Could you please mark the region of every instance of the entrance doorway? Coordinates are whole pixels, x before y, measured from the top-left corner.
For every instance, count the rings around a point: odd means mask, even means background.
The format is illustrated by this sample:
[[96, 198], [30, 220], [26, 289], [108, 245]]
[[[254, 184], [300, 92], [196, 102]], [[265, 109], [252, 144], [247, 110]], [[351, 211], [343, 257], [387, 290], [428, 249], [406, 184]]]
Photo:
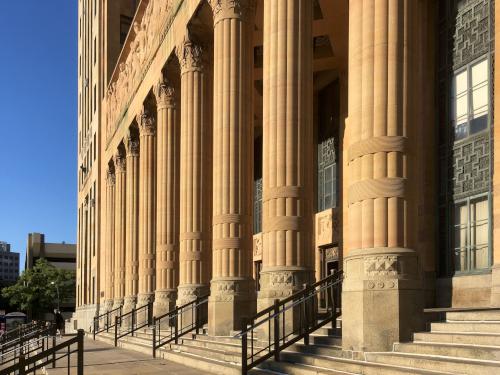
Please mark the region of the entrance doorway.
[[[329, 275], [339, 270], [339, 249], [337, 245], [333, 245], [331, 246], [322, 247], [318, 250], [320, 251], [320, 255], [321, 279], [323, 279]], [[330, 299], [325, 291], [320, 294], [319, 309], [326, 309], [330, 307], [332, 303], [330, 296]]]

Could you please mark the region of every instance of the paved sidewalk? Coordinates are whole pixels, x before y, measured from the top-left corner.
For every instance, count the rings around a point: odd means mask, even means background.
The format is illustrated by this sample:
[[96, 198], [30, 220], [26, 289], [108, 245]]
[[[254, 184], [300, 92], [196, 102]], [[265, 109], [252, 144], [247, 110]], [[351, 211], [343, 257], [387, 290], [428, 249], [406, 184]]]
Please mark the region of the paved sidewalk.
[[[136, 352], [114, 347], [98, 341], [94, 341], [86, 338], [84, 341], [84, 375], [153, 375], [157, 374], [182, 375], [191, 375], [200, 374], [199, 370], [184, 366], [162, 359], [154, 359], [150, 356]], [[66, 365], [66, 359], [62, 359], [55, 369], [47, 368], [47, 375], [67, 375], [67, 367], [61, 367]], [[71, 374], [76, 374], [76, 355], [72, 355], [72, 365]]]

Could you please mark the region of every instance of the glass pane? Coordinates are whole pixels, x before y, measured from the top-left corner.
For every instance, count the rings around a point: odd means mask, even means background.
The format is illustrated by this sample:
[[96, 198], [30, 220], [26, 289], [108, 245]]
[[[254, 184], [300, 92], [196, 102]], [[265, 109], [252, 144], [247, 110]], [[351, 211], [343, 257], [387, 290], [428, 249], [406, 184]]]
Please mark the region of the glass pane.
[[465, 122], [464, 124], [458, 125], [455, 128], [455, 140], [459, 140], [466, 137], [467, 135], [467, 125]]
[[471, 203], [471, 254], [473, 262], [472, 266], [476, 269], [480, 269], [489, 267], [489, 253], [488, 249], [489, 241], [489, 228], [488, 224], [489, 214], [489, 207], [488, 200], [486, 197]]
[[481, 83], [488, 81], [488, 60], [484, 60], [472, 66], [471, 73], [471, 77], [472, 87], [474, 87]]
[[463, 95], [461, 96], [456, 98], [455, 117], [456, 123], [457, 125], [465, 123], [467, 121], [468, 109], [468, 102], [467, 95]]
[[455, 206], [454, 215], [454, 233], [455, 271], [466, 271], [468, 268], [467, 245], [468, 245], [467, 236], [468, 208], [469, 207], [465, 204]]
[[489, 257], [488, 246], [483, 246], [479, 248], [476, 248], [473, 254], [474, 257], [473, 262], [473, 267], [476, 269], [481, 269], [488, 268], [489, 266]]
[[474, 118], [484, 115], [488, 112], [488, 98], [489, 92], [487, 83], [482, 85], [475, 87], [472, 92], [472, 114]]
[[485, 115], [480, 117], [472, 119], [470, 123], [470, 134], [474, 134], [484, 130], [488, 127], [488, 119], [487, 115]]
[[455, 91], [454, 96], [457, 96], [462, 93], [466, 92], [468, 87], [467, 80], [467, 71], [464, 71], [456, 75], [455, 80]]

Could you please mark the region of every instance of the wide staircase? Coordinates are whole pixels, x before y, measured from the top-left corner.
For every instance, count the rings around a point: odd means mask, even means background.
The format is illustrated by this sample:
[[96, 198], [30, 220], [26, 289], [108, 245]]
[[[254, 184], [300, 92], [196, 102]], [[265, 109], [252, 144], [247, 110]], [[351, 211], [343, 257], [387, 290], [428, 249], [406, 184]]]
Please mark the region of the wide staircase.
[[[307, 375], [332, 374], [386, 374], [390, 375], [409, 374], [435, 375], [440, 374], [500, 374], [500, 309], [482, 309], [462, 311], [451, 310], [444, 312], [428, 312], [438, 321], [429, 324], [430, 331], [415, 333], [413, 343], [395, 343], [392, 352], [355, 353], [341, 350], [341, 331], [342, 319], [339, 315], [340, 307], [334, 305], [328, 313], [316, 310], [318, 293], [329, 292], [332, 301], [340, 296], [339, 279], [332, 276], [329, 283], [320, 282], [299, 293], [287, 301], [278, 303], [245, 322], [246, 330], [224, 337], [214, 337], [207, 334], [206, 324], [196, 325], [175, 340], [175, 326], [172, 322], [173, 314], [163, 323], [156, 321], [149, 327], [143, 327], [117, 340], [116, 344], [121, 347], [142, 352], [198, 369], [202, 373], [229, 374], [302, 374]], [[300, 319], [299, 328], [283, 335], [286, 316], [292, 312]], [[114, 329], [100, 333], [95, 337], [112, 345], [116, 342]], [[266, 329], [275, 333], [264, 340], [261, 332]], [[271, 339], [277, 334], [280, 340]], [[314, 322], [307, 317], [315, 316]]]

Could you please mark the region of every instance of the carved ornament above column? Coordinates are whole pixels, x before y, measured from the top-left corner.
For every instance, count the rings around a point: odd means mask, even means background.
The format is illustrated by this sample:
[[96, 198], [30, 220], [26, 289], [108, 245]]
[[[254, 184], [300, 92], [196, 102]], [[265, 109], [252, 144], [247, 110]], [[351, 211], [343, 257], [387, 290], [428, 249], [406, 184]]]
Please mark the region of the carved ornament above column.
[[147, 109], [143, 107], [141, 111], [137, 114], [136, 119], [137, 123], [139, 127], [140, 135], [143, 136], [150, 136], [155, 135], [155, 123], [153, 115]]
[[139, 154], [139, 139], [131, 134], [129, 133], [126, 140], [125, 144], [126, 154], [128, 156], [138, 156]]
[[108, 168], [106, 178], [106, 182], [108, 186], [114, 186], [116, 181], [116, 178], [114, 170]]
[[205, 68], [204, 59], [204, 47], [200, 44], [193, 41], [191, 37], [188, 34], [184, 39], [182, 43], [176, 48], [176, 52], [181, 68], [181, 74], [190, 71], [201, 71]]
[[171, 83], [167, 81], [164, 77], [161, 77], [159, 81], [153, 88], [153, 92], [155, 96], [158, 108], [175, 108], [175, 102], [176, 98], [175, 93], [175, 89]]
[[214, 26], [220, 21], [224, 19], [232, 18], [236, 18], [246, 20], [249, 14], [255, 10], [255, 0], [208, 0], [213, 12], [214, 20]]
[[123, 154], [119, 152], [114, 156], [114, 161], [116, 173], [122, 173], [126, 171], [126, 160]]

